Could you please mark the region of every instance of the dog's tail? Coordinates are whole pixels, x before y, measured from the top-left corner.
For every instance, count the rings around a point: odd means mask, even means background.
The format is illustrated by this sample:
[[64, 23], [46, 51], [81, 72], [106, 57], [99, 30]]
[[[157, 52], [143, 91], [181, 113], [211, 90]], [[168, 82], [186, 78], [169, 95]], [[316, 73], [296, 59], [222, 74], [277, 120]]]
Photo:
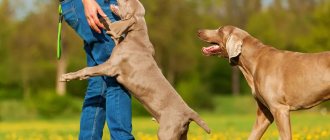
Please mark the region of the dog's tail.
[[209, 134], [211, 133], [211, 131], [207, 124], [202, 120], [196, 112], [194, 112], [191, 117], [191, 120], [195, 122]]

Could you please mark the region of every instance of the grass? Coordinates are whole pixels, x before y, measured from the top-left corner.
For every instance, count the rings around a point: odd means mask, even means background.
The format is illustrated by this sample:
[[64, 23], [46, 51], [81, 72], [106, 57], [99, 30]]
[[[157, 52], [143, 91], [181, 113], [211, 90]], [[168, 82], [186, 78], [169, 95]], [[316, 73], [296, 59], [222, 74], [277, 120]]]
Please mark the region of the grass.
[[[207, 112], [199, 111], [202, 117], [213, 131], [210, 135], [207, 134], [193, 122], [191, 124], [188, 136], [189, 140], [246, 140], [250, 132], [255, 119], [255, 113], [256, 107], [253, 99], [249, 96], [240, 96], [236, 97], [221, 97], [215, 98], [216, 108], [211, 112]], [[0, 121], [0, 140], [76, 140], [79, 132], [79, 116], [69, 118], [60, 118], [49, 120], [32, 120]], [[294, 140], [330, 140], [330, 114], [320, 110], [321, 106], [308, 111], [293, 112], [291, 117], [293, 136]], [[152, 121], [150, 117], [133, 117], [133, 134], [137, 140], [157, 140], [157, 134], [158, 124]], [[278, 140], [279, 138], [278, 132], [275, 125], [273, 123], [263, 137], [263, 140]], [[110, 138], [108, 129], [105, 126], [103, 140], [109, 140]]]
[[[79, 127], [79, 119], [70, 119], [66, 120], [38, 120], [30, 121], [8, 122], [0, 122], [0, 139], [3, 140], [73, 140], [77, 138]], [[206, 114], [201, 116], [203, 117], [209, 125], [212, 130], [212, 134], [208, 135], [194, 123], [190, 124], [189, 139], [196, 140], [242, 140], [247, 139], [251, 128], [255, 119], [255, 115], [227, 115], [215, 116], [211, 114]], [[297, 140], [326, 140], [330, 139], [330, 128], [329, 115], [322, 115], [315, 113], [308, 113], [293, 113], [291, 121], [292, 120], [293, 137]], [[157, 139], [157, 127], [159, 126], [148, 117], [133, 117], [133, 133], [137, 140], [153, 140]], [[266, 133], [263, 139], [268, 140], [278, 140], [278, 133], [274, 124], [273, 124]], [[109, 133], [107, 129], [104, 129], [104, 140], [109, 140]]]

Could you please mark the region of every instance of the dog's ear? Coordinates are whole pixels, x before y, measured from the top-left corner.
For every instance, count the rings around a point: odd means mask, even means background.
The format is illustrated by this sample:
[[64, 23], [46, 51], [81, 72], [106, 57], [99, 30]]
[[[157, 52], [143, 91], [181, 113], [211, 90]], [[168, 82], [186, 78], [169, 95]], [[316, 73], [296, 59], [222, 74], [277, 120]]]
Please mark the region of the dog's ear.
[[[238, 57], [241, 53], [242, 46], [243, 44], [243, 40], [241, 38], [234, 34], [231, 34], [226, 43], [226, 48], [229, 58], [229, 60], [230, 64], [235, 65], [237, 65], [237, 59], [234, 58]], [[233, 64], [234, 63], [236, 64]]]

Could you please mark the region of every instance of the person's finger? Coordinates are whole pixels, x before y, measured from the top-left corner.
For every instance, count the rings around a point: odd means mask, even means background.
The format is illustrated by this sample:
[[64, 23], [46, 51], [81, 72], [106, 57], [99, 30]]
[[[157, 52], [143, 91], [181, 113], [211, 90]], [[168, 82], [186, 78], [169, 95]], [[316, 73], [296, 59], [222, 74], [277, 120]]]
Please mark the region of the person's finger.
[[90, 12], [87, 12], [85, 13], [87, 21], [90, 27], [92, 27], [91, 18], [92, 20], [91, 16], [92, 15], [88, 13]]
[[102, 16], [103, 17], [107, 17], [107, 16], [104, 12], [99, 6], [97, 9], [98, 14]]
[[90, 18], [89, 21], [91, 28], [98, 33], [101, 33], [100, 29], [98, 27], [95, 23], [93, 19], [94, 18]]
[[[89, 17], [85, 17], [87, 18], [88, 25], [92, 28], [92, 26], [91, 19]], [[94, 29], [93, 28], [93, 30], [94, 30]]]
[[87, 18], [88, 25], [91, 27], [91, 24], [89, 19]]
[[93, 17], [93, 20], [94, 22], [97, 26], [102, 28], [105, 29], [104, 25], [101, 23], [97, 17]]
[[[97, 13], [103, 17], [104, 18], [108, 17], [107, 16], [101, 8], [99, 5], [97, 8]], [[94, 19], [95, 23], [100, 27], [104, 29], [105, 29], [104, 25], [100, 22], [99, 18], [95, 18], [97, 19]]]
[[[99, 22], [99, 21], [96, 15], [98, 13], [94, 12], [90, 12], [88, 13], [92, 13], [87, 16], [87, 17], [89, 21], [90, 25], [91, 28], [98, 33], [101, 33], [101, 30], [99, 28], [97, 23], [95, 22]], [[101, 27], [103, 27], [102, 25]]]

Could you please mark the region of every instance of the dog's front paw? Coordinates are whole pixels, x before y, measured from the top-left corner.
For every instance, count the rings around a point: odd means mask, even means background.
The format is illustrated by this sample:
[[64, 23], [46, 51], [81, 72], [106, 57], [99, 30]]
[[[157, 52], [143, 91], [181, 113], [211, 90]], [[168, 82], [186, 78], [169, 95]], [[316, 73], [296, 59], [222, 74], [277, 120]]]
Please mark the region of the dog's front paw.
[[91, 77], [87, 75], [83, 75], [85, 76], [81, 76], [80, 75], [79, 80], [85, 80]]
[[74, 73], [69, 73], [61, 75], [61, 77], [59, 79], [60, 82], [67, 82], [71, 80], [77, 79], [78, 78], [76, 74]]
[[106, 31], [106, 35], [107, 34], [111, 36], [116, 39], [120, 38], [121, 36], [116, 33], [110, 29], [109, 31]]

